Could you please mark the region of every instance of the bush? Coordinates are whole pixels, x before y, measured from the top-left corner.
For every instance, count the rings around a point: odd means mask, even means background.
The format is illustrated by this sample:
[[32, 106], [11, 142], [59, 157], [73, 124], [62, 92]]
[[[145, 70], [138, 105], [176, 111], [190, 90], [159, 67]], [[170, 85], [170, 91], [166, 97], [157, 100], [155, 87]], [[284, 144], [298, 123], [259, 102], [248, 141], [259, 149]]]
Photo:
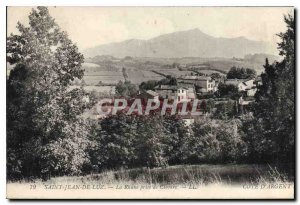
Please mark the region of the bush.
[[189, 139], [186, 146], [187, 154], [190, 163], [198, 163], [202, 162], [209, 163], [220, 163], [237, 162], [241, 160], [244, 156], [245, 144], [243, 140], [242, 141], [242, 136], [239, 132], [239, 128], [241, 127], [241, 123], [238, 119], [228, 121], [204, 119], [195, 123], [193, 127], [193, 135]]

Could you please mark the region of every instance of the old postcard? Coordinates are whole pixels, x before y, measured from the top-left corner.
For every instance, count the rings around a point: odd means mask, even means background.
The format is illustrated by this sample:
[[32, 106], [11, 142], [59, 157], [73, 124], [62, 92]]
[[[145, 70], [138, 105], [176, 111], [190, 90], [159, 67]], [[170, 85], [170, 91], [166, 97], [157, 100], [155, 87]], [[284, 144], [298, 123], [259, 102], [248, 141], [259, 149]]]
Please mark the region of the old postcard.
[[6, 78], [7, 142], [7, 199], [294, 199], [295, 163], [295, 24], [293, 7], [41, 7], [7, 7], [7, 74]]

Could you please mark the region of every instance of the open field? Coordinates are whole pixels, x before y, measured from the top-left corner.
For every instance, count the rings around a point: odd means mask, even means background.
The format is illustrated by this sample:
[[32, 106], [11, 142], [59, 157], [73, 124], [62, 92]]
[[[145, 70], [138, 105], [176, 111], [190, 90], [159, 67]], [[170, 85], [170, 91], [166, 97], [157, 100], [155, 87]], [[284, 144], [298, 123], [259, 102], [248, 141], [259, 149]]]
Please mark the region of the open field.
[[[97, 85], [100, 81], [104, 84], [115, 84], [126, 79], [137, 85], [144, 81], [153, 80], [159, 80], [168, 75], [175, 77], [199, 73], [210, 75], [213, 73], [218, 73], [225, 76], [232, 66], [238, 67], [251, 68], [256, 70], [259, 75], [264, 69], [263, 65], [264, 63], [264, 58], [257, 60], [229, 58], [195, 58], [191, 57], [187, 58], [135, 58], [131, 57], [126, 59], [118, 59], [111, 56], [99, 56], [91, 59], [87, 59], [88, 63], [84, 63], [83, 66], [85, 73], [84, 80], [87, 85]], [[178, 64], [178, 68], [173, 67], [174, 62]], [[125, 68], [127, 76], [121, 71]], [[150, 72], [153, 70], [159, 72], [157, 73]]]
[[[115, 86], [85, 86], [83, 87], [85, 91], [89, 92], [94, 91], [101, 93], [109, 93], [114, 94], [115, 92]], [[76, 86], [72, 85], [74, 86], [70, 86], [70, 89], [80, 88], [80, 86]]]
[[188, 70], [181, 71], [176, 68], [172, 69], [162, 69], [156, 70], [159, 72], [165, 75], [169, 75], [174, 77], [178, 77], [187, 75], [191, 75], [192, 71], [188, 71]]
[[136, 84], [140, 84], [142, 82], [150, 80], [160, 80], [164, 78], [163, 76], [157, 74], [152, 72], [153, 71], [143, 70], [131, 69], [127, 69], [126, 71], [128, 75], [128, 80], [132, 83]]
[[119, 82], [120, 81], [124, 81], [123, 73], [121, 68], [108, 66], [104, 66], [92, 63], [85, 63], [84, 62], [83, 67], [85, 70], [84, 76], [83, 79], [84, 80], [86, 85], [91, 86], [97, 85], [100, 82], [104, 84], [115, 84]]

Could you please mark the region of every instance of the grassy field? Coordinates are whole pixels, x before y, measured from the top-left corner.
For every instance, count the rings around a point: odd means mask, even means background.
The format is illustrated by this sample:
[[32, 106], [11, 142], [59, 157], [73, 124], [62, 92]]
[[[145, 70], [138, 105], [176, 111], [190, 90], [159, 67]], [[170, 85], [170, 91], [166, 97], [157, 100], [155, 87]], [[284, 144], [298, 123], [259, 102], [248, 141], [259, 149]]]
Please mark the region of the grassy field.
[[129, 69], [127, 69], [128, 79], [131, 83], [138, 84], [139, 84], [146, 81], [153, 80], [160, 80], [164, 78], [163, 76], [157, 74], [147, 70]]
[[[152, 169], [146, 168], [128, 169], [124, 169], [104, 171], [100, 173], [95, 173], [83, 176], [64, 176], [51, 178], [48, 182], [54, 183], [98, 183], [113, 184], [126, 182], [148, 184], [176, 184], [193, 183], [202, 185], [206, 185], [218, 183], [227, 184], [254, 183], [252, 184], [265, 183], [290, 182], [294, 180], [294, 178], [286, 173], [280, 172], [276, 166], [264, 165], [251, 165], [247, 164], [241, 165], [230, 164], [226, 165], [209, 165], [205, 164], [203, 165], [184, 165], [172, 166], [165, 168], [156, 168]], [[35, 181], [40, 181], [39, 179]]]
[[83, 67], [85, 70], [84, 76], [83, 79], [84, 80], [86, 85], [90, 86], [94, 86], [98, 84], [100, 82], [104, 84], [115, 84], [119, 82], [120, 81], [124, 81], [124, 77], [122, 71], [122, 69], [118, 67], [104, 66], [96, 64], [90, 63], [85, 63], [84, 62]]
[[294, 188], [293, 177], [289, 177], [285, 174], [279, 172], [275, 166], [261, 165], [181, 165], [179, 166], [172, 166], [165, 168], [159, 168], [151, 169], [147, 168], [111, 170], [84, 176], [64, 176], [52, 178], [46, 181], [38, 180], [11, 182], [7, 182], [7, 196], [10, 198], [35, 198], [38, 196], [42, 198], [125, 198], [131, 199], [144, 198], [160, 198], [164, 199], [171, 198], [200, 198], [204, 199], [223, 198], [254, 198], [258, 199], [267, 198], [294, 198]]

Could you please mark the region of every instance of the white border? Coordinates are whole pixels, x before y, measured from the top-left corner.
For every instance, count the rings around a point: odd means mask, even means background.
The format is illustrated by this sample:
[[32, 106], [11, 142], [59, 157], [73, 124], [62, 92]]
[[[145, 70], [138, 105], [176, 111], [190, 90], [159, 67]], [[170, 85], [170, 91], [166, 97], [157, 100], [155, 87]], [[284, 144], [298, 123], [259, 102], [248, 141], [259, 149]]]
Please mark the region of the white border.
[[[54, 6], [294, 6], [299, 9], [300, 0], [250, 0], [246, 1], [236, 0], [228, 0], [224, 1], [218, 0], [203, 0], [199, 1], [193, 0], [153, 0], [149, 1], [135, 0], [108, 0], [104, 1], [90, 0], [86, 0], [82, 1], [78, 0], [43, 0], [37, 1], [31, 0], [0, 0], [0, 57], [1, 61], [0, 72], [0, 94], [1, 98], [0, 103], [0, 131], [1, 135], [0, 152], [0, 163], [1, 161], [0, 170], [0, 205], [5, 204], [12, 203], [5, 199], [6, 191], [6, 175], [5, 177], [6, 169], [5, 157], [6, 149], [6, 103], [5, 99], [6, 93], [6, 45], [6, 6], [35, 6], [39, 5]], [[55, 203], [61, 204], [70, 203], [74, 203], [74, 201], [70, 202], [63, 201]], [[298, 82], [296, 96], [299, 96], [299, 84]], [[299, 139], [296, 135], [297, 143], [297, 148], [299, 148]], [[297, 120], [297, 128], [300, 128], [299, 120]], [[299, 70], [297, 73], [297, 80], [299, 80]], [[297, 169], [297, 176], [299, 179], [299, 169]], [[297, 188], [297, 192], [296, 196], [299, 196], [298, 185]], [[34, 204], [40, 204], [45, 203], [40, 201]], [[296, 59], [299, 59], [299, 53], [298, 51]], [[254, 203], [261, 204], [265, 202], [256, 202]], [[24, 203], [32, 203], [30, 200]], [[299, 23], [296, 21], [297, 29]], [[296, 105], [299, 107], [299, 100]], [[109, 202], [100, 202], [104, 204]], [[289, 202], [281, 202], [285, 204]], [[298, 46], [298, 40], [297, 42], [297, 48]], [[297, 160], [299, 157], [297, 154]], [[162, 203], [161, 201], [156, 203]]]

